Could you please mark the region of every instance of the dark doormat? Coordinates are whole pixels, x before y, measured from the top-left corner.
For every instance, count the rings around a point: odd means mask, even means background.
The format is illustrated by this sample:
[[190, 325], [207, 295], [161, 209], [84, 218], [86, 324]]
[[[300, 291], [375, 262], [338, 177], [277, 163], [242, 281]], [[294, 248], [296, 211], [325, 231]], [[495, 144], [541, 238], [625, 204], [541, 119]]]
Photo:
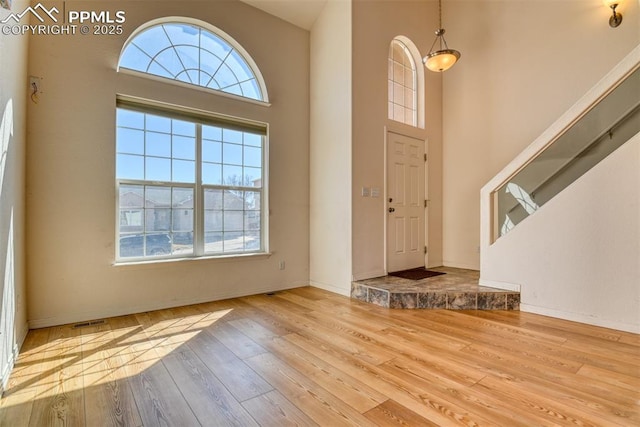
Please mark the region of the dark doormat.
[[428, 270], [423, 267], [417, 268], [395, 272], [388, 273], [389, 276], [393, 276], [413, 280], [419, 280], [431, 277], [442, 275], [447, 273]]

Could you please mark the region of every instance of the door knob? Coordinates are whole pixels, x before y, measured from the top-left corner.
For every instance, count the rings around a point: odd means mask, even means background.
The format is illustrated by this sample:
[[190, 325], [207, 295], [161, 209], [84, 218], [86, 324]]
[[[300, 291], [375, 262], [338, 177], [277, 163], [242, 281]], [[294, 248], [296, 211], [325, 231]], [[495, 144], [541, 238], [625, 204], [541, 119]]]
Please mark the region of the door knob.
[[391, 207], [389, 207], [388, 210], [389, 213], [391, 213], [395, 212], [395, 208]]

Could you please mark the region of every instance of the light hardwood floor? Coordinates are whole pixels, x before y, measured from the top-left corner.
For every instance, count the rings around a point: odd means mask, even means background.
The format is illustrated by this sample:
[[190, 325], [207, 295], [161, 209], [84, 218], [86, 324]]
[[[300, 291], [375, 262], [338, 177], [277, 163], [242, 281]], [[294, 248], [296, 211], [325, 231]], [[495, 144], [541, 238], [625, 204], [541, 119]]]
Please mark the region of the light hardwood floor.
[[446, 311], [438, 310], [388, 310], [309, 287], [288, 291], [107, 319], [105, 324], [78, 328], [66, 326], [30, 331], [0, 406], [0, 426], [191, 426], [380, 425], [385, 426], [474, 425], [523, 426], [546, 425], [640, 425], [640, 336], [519, 312]]

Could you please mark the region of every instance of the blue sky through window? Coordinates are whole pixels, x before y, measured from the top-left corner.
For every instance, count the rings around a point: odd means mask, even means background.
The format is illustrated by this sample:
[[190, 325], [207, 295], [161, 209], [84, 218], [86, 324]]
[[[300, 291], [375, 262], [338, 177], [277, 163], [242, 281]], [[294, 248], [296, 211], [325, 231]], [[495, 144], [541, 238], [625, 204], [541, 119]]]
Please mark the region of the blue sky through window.
[[[116, 149], [117, 153], [116, 170], [116, 179], [125, 180], [153, 181], [192, 184], [196, 181], [197, 127], [196, 123], [140, 112], [118, 108], [117, 115]], [[237, 187], [260, 187], [262, 178], [263, 148], [263, 137], [257, 134], [201, 124], [201, 163], [202, 185], [225, 185]]]
[[221, 91], [256, 100], [263, 100], [263, 96], [253, 71], [241, 54], [222, 38], [211, 32], [195, 25], [180, 23], [168, 23], [152, 26], [137, 35], [125, 46], [118, 66], [166, 78]]

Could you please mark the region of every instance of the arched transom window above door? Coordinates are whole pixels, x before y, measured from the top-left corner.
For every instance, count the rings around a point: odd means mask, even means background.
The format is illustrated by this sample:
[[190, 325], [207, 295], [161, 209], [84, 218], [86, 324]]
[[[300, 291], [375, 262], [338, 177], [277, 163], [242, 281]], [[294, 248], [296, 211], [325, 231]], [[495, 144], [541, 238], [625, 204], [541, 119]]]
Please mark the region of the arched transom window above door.
[[416, 46], [408, 37], [399, 35], [392, 40], [389, 47], [388, 60], [388, 119], [407, 125], [423, 129], [425, 125], [424, 108], [424, 67], [415, 66], [421, 63], [420, 53]]

